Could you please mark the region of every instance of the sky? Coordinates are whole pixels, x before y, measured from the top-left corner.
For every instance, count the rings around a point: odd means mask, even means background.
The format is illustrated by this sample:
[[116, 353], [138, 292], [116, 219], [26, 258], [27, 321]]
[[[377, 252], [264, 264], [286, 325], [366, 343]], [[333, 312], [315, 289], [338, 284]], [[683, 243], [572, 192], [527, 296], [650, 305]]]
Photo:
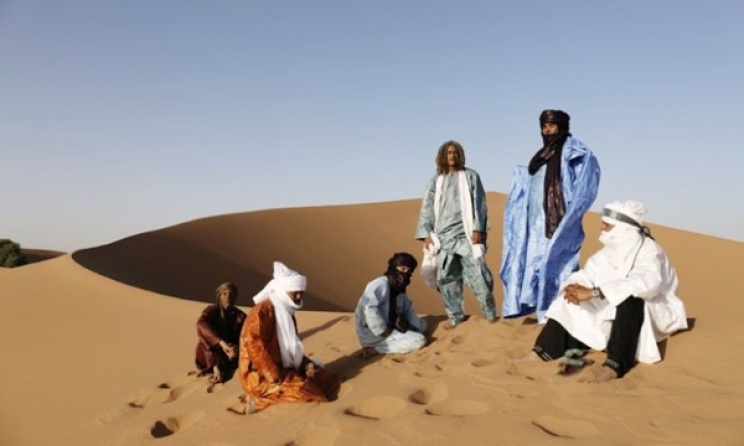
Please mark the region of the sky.
[[74, 251], [202, 217], [266, 209], [389, 201], [421, 197], [435, 170], [434, 157], [440, 144], [452, 138], [464, 145], [468, 166], [479, 172], [486, 190], [507, 193], [517, 164], [525, 165], [541, 145], [538, 118], [542, 109], [563, 109], [571, 115], [571, 132], [594, 151], [603, 172], [594, 211], [617, 199], [636, 199], [646, 204], [649, 222], [744, 242], [744, 202], [740, 172], [744, 157], [740, 141], [744, 103], [744, 2], [737, 0], [629, 0], [603, 3], [595, 0], [455, 1], [417, 0], [212, 1], [196, 0], [0, 0], [0, 238], [10, 238], [28, 248]]

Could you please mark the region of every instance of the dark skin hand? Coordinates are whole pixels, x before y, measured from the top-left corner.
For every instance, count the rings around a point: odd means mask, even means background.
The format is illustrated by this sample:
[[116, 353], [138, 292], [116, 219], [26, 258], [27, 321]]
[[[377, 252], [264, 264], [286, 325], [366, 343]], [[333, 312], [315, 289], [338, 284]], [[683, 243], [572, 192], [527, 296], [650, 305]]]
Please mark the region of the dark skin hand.
[[578, 305], [582, 302], [587, 301], [593, 298], [592, 288], [588, 288], [581, 285], [575, 284], [570, 284], [565, 289], [564, 298], [571, 303]]

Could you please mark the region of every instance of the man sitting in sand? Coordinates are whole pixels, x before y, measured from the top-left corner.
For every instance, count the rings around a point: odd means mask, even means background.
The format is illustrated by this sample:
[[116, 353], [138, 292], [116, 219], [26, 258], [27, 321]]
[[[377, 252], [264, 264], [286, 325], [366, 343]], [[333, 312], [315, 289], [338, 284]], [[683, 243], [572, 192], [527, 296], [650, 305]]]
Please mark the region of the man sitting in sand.
[[516, 361], [553, 360], [563, 357], [568, 352], [580, 352], [577, 356], [583, 355], [589, 348], [607, 351], [607, 357], [598, 375], [588, 382], [603, 382], [623, 377], [637, 361], [650, 364], [662, 360], [657, 343], [677, 331], [688, 328], [684, 303], [675, 295], [678, 283], [676, 273], [663, 249], [653, 240], [647, 227], [643, 226], [646, 209], [642, 204], [634, 201], [609, 203], [602, 211], [600, 241], [605, 246], [589, 258], [583, 269], [574, 273], [560, 286], [559, 298], [553, 301], [546, 313], [547, 321], [536, 341], [532, 351]]
[[409, 253], [395, 253], [388, 261], [386, 273], [368, 283], [356, 307], [355, 314], [357, 336], [363, 348], [361, 357], [365, 359], [381, 353], [408, 353], [422, 348], [427, 342], [426, 334], [427, 323], [416, 315], [411, 301], [406, 294], [406, 289], [410, 282], [411, 276], [417, 266], [417, 260]]
[[238, 293], [237, 287], [233, 283], [227, 282], [218, 286], [215, 292], [217, 302], [208, 306], [204, 309], [196, 324], [198, 339], [195, 362], [201, 375], [211, 374], [210, 383], [216, 384], [230, 378], [237, 368], [237, 345], [239, 337], [246, 314], [235, 306]]
[[281, 402], [326, 402], [336, 397], [340, 384], [338, 378], [304, 355], [304, 348], [299, 336], [294, 312], [302, 307], [302, 301], [307, 282], [305, 277], [290, 269], [280, 262], [274, 262], [273, 279], [253, 298], [255, 305], [249, 313], [240, 336], [239, 374], [245, 394], [242, 398], [242, 413], [252, 413]]

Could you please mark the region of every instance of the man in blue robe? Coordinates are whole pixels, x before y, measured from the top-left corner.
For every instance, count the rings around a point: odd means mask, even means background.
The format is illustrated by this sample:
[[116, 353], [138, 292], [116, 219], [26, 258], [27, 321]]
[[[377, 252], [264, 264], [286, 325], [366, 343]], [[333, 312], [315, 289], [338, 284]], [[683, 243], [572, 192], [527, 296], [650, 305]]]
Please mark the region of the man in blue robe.
[[484, 318], [495, 322], [496, 313], [493, 295], [493, 278], [485, 262], [486, 236], [488, 228], [486, 199], [484, 189], [477, 171], [465, 167], [465, 155], [462, 147], [457, 141], [447, 141], [439, 149], [436, 160], [437, 173], [428, 184], [422, 204], [415, 238], [424, 241], [425, 263], [431, 260], [436, 266], [429, 270], [432, 277], [427, 282], [434, 283], [443, 298], [446, 313], [450, 322], [449, 328], [454, 327], [465, 320], [462, 284], [467, 285], [479, 301]]
[[517, 166], [505, 209], [502, 260], [500, 274], [504, 287], [503, 317], [515, 317], [536, 313], [539, 322], [544, 322], [544, 315], [556, 295], [561, 282], [578, 269], [579, 251], [584, 238], [582, 219], [596, 198], [600, 177], [600, 169], [597, 159], [585, 144], [572, 136], [569, 130], [569, 115], [561, 110], [544, 110], [539, 117], [544, 146], [531, 159], [529, 166]]

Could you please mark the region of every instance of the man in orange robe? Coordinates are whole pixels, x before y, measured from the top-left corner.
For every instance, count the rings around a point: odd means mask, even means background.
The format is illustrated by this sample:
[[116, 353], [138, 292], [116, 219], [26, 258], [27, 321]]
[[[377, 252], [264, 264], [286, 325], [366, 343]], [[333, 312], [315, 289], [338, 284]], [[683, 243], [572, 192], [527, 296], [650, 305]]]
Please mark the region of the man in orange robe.
[[326, 402], [335, 398], [340, 385], [338, 377], [304, 355], [304, 348], [299, 336], [294, 312], [302, 307], [302, 299], [307, 281], [305, 277], [290, 269], [280, 262], [274, 262], [274, 277], [260, 293], [253, 297], [255, 305], [249, 313], [242, 330], [240, 338], [239, 374], [245, 394], [242, 398], [244, 413], [252, 413], [281, 402]]

